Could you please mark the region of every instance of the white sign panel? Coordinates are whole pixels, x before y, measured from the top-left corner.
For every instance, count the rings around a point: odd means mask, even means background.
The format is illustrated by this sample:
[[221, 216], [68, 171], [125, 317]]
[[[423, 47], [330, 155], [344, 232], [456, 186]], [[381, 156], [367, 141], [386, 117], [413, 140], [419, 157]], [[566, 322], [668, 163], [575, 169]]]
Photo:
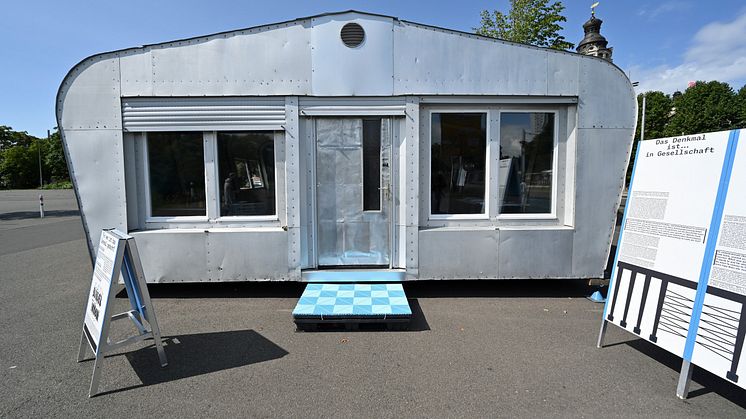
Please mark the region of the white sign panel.
[[708, 277], [707, 288], [704, 297], [691, 362], [746, 389], [746, 356], [743, 351], [744, 339], [746, 332], [746, 259], [746, 137], [737, 142], [734, 149], [726, 196], [722, 207], [715, 210], [719, 223], [716, 244]]
[[119, 239], [108, 231], [104, 230], [101, 235], [100, 243], [98, 247], [96, 260], [84, 319], [84, 323], [89, 339], [94, 345], [99, 346], [100, 339], [103, 327], [112, 279], [116, 276], [114, 271], [116, 258], [118, 250]]
[[633, 180], [628, 196], [624, 228], [618, 249], [613, 288], [610, 293], [606, 319], [680, 356], [683, 354], [712, 215], [728, 142], [728, 131], [701, 135], [651, 140], [640, 142]]
[[691, 362], [744, 387], [746, 379], [739, 380], [739, 368], [743, 369], [743, 344], [746, 327], [744, 316], [746, 299], [746, 146], [738, 147], [739, 131], [729, 131], [644, 141], [639, 146], [615, 260], [610, 291], [604, 313], [604, 320], [619, 326], [683, 358], [686, 363]]

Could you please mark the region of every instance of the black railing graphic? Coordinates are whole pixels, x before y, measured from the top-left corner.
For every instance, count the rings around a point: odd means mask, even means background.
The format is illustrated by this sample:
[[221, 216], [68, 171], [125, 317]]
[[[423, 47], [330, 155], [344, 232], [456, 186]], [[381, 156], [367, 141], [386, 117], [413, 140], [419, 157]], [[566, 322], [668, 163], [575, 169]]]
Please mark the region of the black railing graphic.
[[[660, 279], [661, 283], [656, 305], [656, 313], [654, 317], [652, 331], [648, 339], [652, 342], [658, 342], [658, 332], [666, 332], [686, 339], [693, 307], [693, 300], [668, 288], [671, 283], [696, 291], [697, 283], [682, 278], [619, 261], [617, 265], [617, 272], [611, 305], [607, 317], [607, 321], [614, 321], [614, 314], [623, 271], [630, 271], [630, 276], [623, 316], [619, 323], [621, 327], [627, 328], [627, 320], [632, 298], [638, 275], [645, 276], [636, 324], [632, 331], [639, 336], [641, 332], [641, 324], [652, 278]], [[742, 304], [740, 312], [704, 304], [700, 320], [700, 325], [697, 334], [697, 341], [702, 347], [731, 362], [731, 366], [725, 377], [734, 382], [738, 381], [737, 369], [746, 335], [746, 296], [721, 289], [708, 286], [706, 293]]]

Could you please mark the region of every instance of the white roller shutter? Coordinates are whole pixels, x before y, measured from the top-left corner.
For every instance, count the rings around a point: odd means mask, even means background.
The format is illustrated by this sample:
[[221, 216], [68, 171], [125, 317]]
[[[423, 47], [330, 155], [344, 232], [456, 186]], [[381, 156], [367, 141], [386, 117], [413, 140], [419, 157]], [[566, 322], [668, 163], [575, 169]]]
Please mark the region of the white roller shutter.
[[123, 128], [125, 132], [168, 131], [222, 131], [255, 130], [284, 130], [285, 118], [285, 98], [138, 98], [122, 98], [122, 114]]

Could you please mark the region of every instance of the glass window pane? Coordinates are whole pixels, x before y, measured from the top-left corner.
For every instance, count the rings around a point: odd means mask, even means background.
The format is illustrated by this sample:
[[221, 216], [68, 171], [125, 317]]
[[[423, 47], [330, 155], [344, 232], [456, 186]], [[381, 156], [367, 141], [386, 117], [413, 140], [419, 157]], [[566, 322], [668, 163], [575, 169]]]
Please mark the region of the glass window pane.
[[275, 215], [275, 179], [274, 132], [223, 132], [217, 134], [218, 159], [220, 188], [221, 216]]
[[157, 132], [147, 134], [148, 164], [152, 216], [206, 216], [205, 200], [204, 157], [203, 140], [202, 133], [194, 132]]
[[552, 186], [554, 147], [554, 113], [543, 113], [507, 112], [500, 114], [500, 135], [499, 192], [500, 212], [505, 214], [552, 213]]
[[486, 211], [484, 205], [485, 197], [486, 137], [486, 113], [432, 113], [431, 130], [431, 214], [482, 214]]
[[363, 209], [366, 211], [377, 211], [381, 209], [380, 173], [381, 141], [381, 119], [374, 120], [363, 120]]

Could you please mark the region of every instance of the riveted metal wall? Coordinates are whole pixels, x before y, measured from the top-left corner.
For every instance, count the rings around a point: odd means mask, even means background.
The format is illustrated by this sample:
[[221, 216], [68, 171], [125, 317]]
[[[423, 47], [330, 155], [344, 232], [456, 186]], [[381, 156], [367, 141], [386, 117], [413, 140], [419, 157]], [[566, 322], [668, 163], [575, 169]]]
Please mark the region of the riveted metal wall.
[[[578, 129], [576, 159], [576, 191], [573, 271], [583, 273], [589, 277], [597, 277], [603, 273], [611, 245], [614, 227], [625, 181], [627, 165], [627, 161], [620, 158], [609, 158], [610, 155], [630, 153], [629, 130], [625, 129], [597, 129]], [[628, 144], [629, 150], [621, 149]]]
[[[311, 93], [311, 36], [308, 26], [309, 22], [301, 20], [191, 39], [155, 45], [145, 49], [151, 54], [152, 72], [152, 91], [154, 96], [229, 96], [306, 95]], [[132, 79], [126, 74], [125, 80]]]
[[[313, 46], [311, 62], [312, 68], [312, 76], [311, 94], [315, 96], [393, 96], [392, 70], [394, 57], [392, 53], [393, 37], [392, 29], [393, 20], [387, 17], [371, 16], [362, 16], [356, 13], [346, 13], [312, 18], [311, 41]], [[349, 22], [355, 22], [362, 26], [365, 32], [365, 38], [362, 44], [355, 48], [346, 47], [339, 36], [342, 26]]]
[[301, 211], [300, 192], [302, 185], [300, 179], [300, 127], [297, 97], [287, 97], [285, 103], [287, 118], [285, 137], [285, 167], [286, 211], [287, 217], [286, 222], [288, 249], [287, 261], [289, 270], [289, 279], [294, 280], [299, 280], [301, 276], [302, 253], [301, 248], [301, 222], [300, 215]]
[[124, 131], [131, 132], [166, 131], [259, 130], [282, 130], [286, 122], [285, 98], [279, 98], [122, 98], [122, 120]]
[[479, 227], [465, 228], [456, 228], [440, 227], [442, 228], [427, 229], [419, 231], [420, 254], [419, 277], [430, 279], [492, 279], [501, 277], [498, 261], [498, 238], [501, 232], [494, 228], [483, 228]]
[[500, 278], [573, 278], [592, 277], [573, 272], [573, 228], [553, 227], [502, 227], [499, 233], [499, 252], [498, 257]]
[[419, 169], [420, 113], [419, 97], [408, 97], [406, 105], [404, 149], [406, 153], [403, 157], [406, 165], [405, 173], [399, 175], [404, 177], [405, 190], [400, 192], [400, 196], [404, 196], [405, 205], [404, 210], [404, 228], [405, 232], [404, 249], [399, 249], [405, 253], [406, 274], [408, 279], [413, 279], [419, 277], [419, 196], [420, 192], [419, 185], [420, 173]]
[[[535, 106], [554, 105], [567, 108], [567, 140], [564, 173], [559, 220], [573, 232], [570, 246], [565, 229], [546, 227], [547, 221], [496, 221], [494, 227], [516, 229], [504, 235], [494, 230], [499, 256], [498, 276], [564, 276], [566, 260], [571, 260], [571, 276], [599, 276], [606, 261], [636, 120], [636, 100], [630, 82], [620, 69], [601, 59], [506, 42], [366, 13], [343, 12], [102, 54], [81, 61], [64, 79], [57, 97], [58, 121], [90, 245], [97, 241], [101, 227], [126, 227], [128, 219], [142, 219], [126, 212], [133, 194], [126, 194], [126, 171], [122, 155], [133, 150], [123, 132], [168, 129], [280, 129], [287, 134], [276, 172], [287, 177], [285, 184], [278, 180], [278, 224], [287, 229], [286, 237], [272, 242], [289, 250], [281, 262], [269, 255], [262, 271], [247, 266], [245, 279], [287, 278], [299, 280], [301, 267], [313, 266], [313, 203], [308, 200], [309, 185], [303, 174], [314, 169], [304, 160], [312, 158], [301, 144], [308, 136], [307, 125], [300, 127], [300, 116], [379, 115], [404, 115], [393, 159], [397, 163], [399, 195], [395, 197], [396, 265], [406, 267], [408, 279], [434, 278], [436, 269], [420, 271], [423, 263], [434, 263], [436, 247], [422, 241], [452, 236], [450, 231], [419, 231], [425, 222], [420, 216], [421, 175], [420, 158], [420, 101], [455, 104], [479, 101], [485, 106], [511, 102]], [[194, 252], [230, 252], [229, 245], [165, 235], [152, 250], [173, 246], [181, 251], [159, 251], [163, 265], [172, 267], [175, 275], [188, 271], [205, 272], [206, 277], [191, 276], [196, 281], [237, 276], [207, 274], [206, 267], [221, 267]], [[559, 256], [571, 248], [572, 256], [553, 268], [551, 257], [532, 262], [520, 258], [525, 253], [523, 229], [527, 238], [564, 247]], [[227, 109], [212, 114], [188, 108], [191, 101], [232, 101], [271, 106], [235, 117], [246, 109]], [[175, 108], [170, 120], [191, 123], [169, 125], [142, 108], [130, 105], [139, 100], [164, 100]], [[338, 35], [342, 25], [349, 22], [361, 24], [367, 37], [356, 49], [345, 46]], [[230, 229], [245, 240], [264, 239], [263, 233], [240, 223], [215, 226]], [[484, 238], [477, 222], [459, 221], [466, 242], [471, 234], [477, 242]], [[479, 277], [489, 265], [461, 273]], [[533, 272], [520, 271], [523, 263], [532, 263]], [[161, 271], [152, 263], [145, 273], [151, 281], [149, 270]], [[211, 261], [221, 257], [211, 253]]]

